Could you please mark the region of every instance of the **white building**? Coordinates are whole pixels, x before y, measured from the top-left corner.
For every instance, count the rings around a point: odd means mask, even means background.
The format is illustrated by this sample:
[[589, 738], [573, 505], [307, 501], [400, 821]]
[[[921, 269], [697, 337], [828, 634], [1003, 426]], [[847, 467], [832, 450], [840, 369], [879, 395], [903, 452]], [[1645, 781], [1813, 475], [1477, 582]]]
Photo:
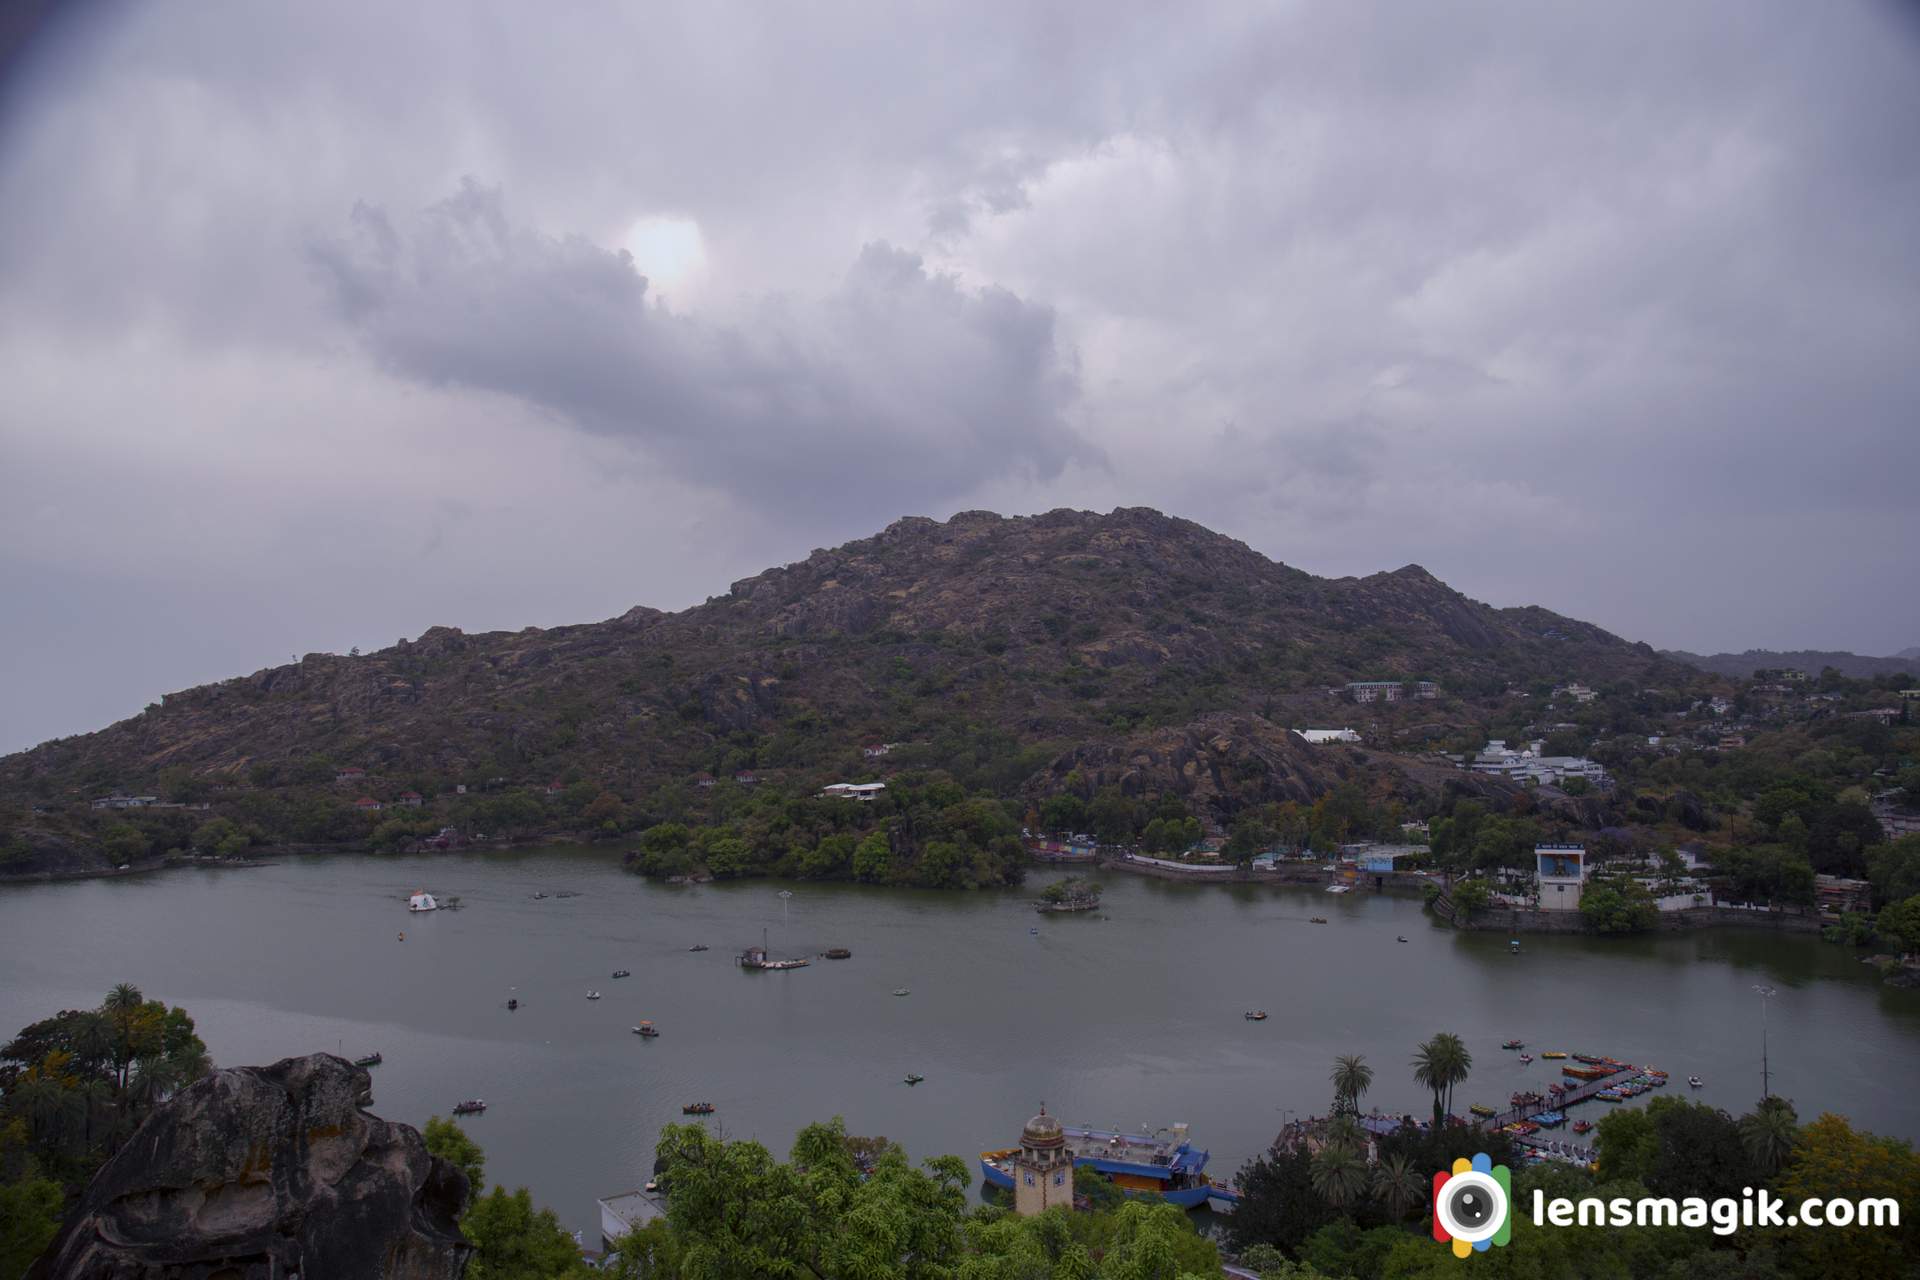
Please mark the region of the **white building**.
[[1552, 695], [1556, 698], [1564, 696], [1582, 704], [1594, 701], [1598, 696], [1598, 692], [1577, 682], [1553, 688]]
[[1331, 742], [1357, 743], [1362, 741], [1361, 735], [1350, 728], [1295, 729], [1291, 731], [1309, 744], [1321, 744]]
[[1542, 844], [1536, 846], [1536, 880], [1540, 909], [1545, 910], [1578, 910], [1587, 874], [1586, 852], [1582, 844]]
[[1485, 748], [1474, 756], [1465, 766], [1469, 771], [1506, 778], [1512, 781], [1542, 785], [1556, 785], [1573, 778], [1585, 779], [1597, 787], [1605, 788], [1611, 785], [1610, 777], [1599, 763], [1585, 757], [1543, 755], [1544, 740], [1537, 740], [1520, 749], [1510, 748], [1504, 740], [1490, 740]]
[[863, 802], [871, 802], [887, 788], [885, 783], [874, 783], [856, 784], [840, 783], [830, 784], [822, 789], [821, 796], [827, 797], [852, 799]]

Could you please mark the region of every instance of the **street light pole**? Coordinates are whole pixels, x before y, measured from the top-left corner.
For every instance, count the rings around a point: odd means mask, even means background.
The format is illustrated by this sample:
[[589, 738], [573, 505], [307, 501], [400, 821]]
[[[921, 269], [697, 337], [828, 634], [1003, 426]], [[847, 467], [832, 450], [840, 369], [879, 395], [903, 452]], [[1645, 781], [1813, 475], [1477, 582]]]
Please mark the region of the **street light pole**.
[[1767, 1012], [1771, 997], [1777, 994], [1777, 989], [1769, 985], [1755, 985], [1754, 990], [1762, 996], [1763, 1018], [1763, 1061], [1762, 1065], [1763, 1083], [1763, 1094], [1761, 1100], [1763, 1104], [1771, 1097], [1770, 1088], [1770, 1067], [1768, 1055], [1768, 1016]]

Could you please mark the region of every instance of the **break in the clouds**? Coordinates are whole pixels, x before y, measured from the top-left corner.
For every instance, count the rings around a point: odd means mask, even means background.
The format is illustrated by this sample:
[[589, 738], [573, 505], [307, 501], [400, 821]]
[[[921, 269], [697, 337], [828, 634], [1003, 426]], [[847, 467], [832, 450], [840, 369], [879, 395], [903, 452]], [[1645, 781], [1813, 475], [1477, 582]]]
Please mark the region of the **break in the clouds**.
[[647, 303], [648, 282], [625, 249], [609, 250], [578, 236], [553, 237], [513, 224], [500, 191], [467, 180], [458, 193], [398, 227], [381, 208], [356, 206], [350, 236], [318, 243], [313, 250], [347, 321], [379, 363], [411, 379], [505, 393], [546, 409], [582, 430], [635, 441], [679, 475], [806, 527], [851, 508], [873, 519], [950, 504], [992, 479], [1018, 472], [1050, 484], [1070, 457], [1096, 457], [1061, 418], [1077, 389], [1071, 364], [1055, 343], [1053, 312], [994, 286], [971, 288], [927, 271], [918, 255], [880, 243], [864, 245], [839, 285], [821, 298], [767, 300], [735, 323], [718, 325]]
[[742, 575], [913, 514], [1154, 504], [1317, 573], [1362, 573], [1413, 562], [1492, 603], [1541, 603], [1664, 647], [1837, 647], [1884, 654], [1920, 642], [1911, 548], [1920, 542], [1920, 362], [1912, 358], [1920, 303], [1920, 35], [1910, 5], [1752, 0], [1564, 6], [1497, 0], [1447, 4], [914, 6], [827, 10], [725, 4], [201, 3], [62, 5], [0, 62], [0, 572], [10, 662], [0, 665], [0, 748], [103, 724], [168, 690], [317, 650], [384, 644], [433, 624], [518, 628], [694, 602]]

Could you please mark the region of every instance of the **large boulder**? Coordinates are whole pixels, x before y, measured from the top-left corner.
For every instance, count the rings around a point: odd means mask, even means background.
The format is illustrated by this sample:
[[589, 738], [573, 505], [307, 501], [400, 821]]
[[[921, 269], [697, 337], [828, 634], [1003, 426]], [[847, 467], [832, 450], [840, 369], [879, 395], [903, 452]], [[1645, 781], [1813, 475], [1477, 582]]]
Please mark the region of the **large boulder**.
[[453, 1280], [464, 1272], [470, 1251], [456, 1224], [469, 1192], [465, 1174], [427, 1151], [418, 1130], [371, 1115], [369, 1073], [334, 1055], [319, 1054], [260, 1067], [219, 1069], [162, 1105], [91, 1181], [75, 1214], [29, 1276], [42, 1280], [317, 1280], [382, 1277], [397, 1280]]

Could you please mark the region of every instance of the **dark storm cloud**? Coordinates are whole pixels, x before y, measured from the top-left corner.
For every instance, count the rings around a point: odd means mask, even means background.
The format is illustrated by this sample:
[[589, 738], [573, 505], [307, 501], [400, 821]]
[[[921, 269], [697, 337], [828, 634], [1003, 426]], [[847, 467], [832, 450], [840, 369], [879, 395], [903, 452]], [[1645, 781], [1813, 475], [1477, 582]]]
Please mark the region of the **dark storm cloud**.
[[509, 394], [555, 412], [585, 430], [638, 442], [681, 474], [774, 512], [865, 511], [869, 519], [940, 504], [1010, 471], [1050, 481], [1069, 458], [1096, 459], [1060, 416], [1077, 391], [1071, 363], [1057, 347], [1053, 312], [998, 288], [969, 289], [926, 270], [919, 256], [880, 243], [865, 246], [837, 290], [820, 301], [769, 300], [738, 326], [721, 327], [647, 304], [648, 283], [625, 250], [609, 251], [579, 237], [551, 238], [511, 223], [500, 192], [470, 182], [401, 231], [379, 209], [357, 206], [350, 238], [317, 244], [313, 251], [345, 314], [380, 362], [412, 378]]
[[[1912, 356], [1920, 301], [1920, 31], [1911, 5], [1750, 0], [1299, 5], [781, 6], [207, 1], [99, 4], [20, 61], [0, 108], [0, 591], [58, 613], [57, 582], [107, 599], [135, 573], [156, 598], [206, 595], [171, 650], [186, 683], [319, 644], [380, 643], [433, 622], [512, 626], [690, 603], [731, 579], [910, 512], [1158, 504], [1316, 572], [1362, 573], [1415, 560], [1480, 599], [1544, 603], [1653, 643], [1705, 650], [1763, 645], [1891, 651], [1920, 641], [1910, 548], [1920, 541], [1920, 363]], [[3, 691], [9, 741], [86, 724], [61, 708], [79, 685], [132, 711], [159, 690], [100, 661], [60, 670], [64, 639]], [[698, 230], [699, 266], [673, 266], [632, 229], [650, 219]], [[578, 549], [632, 545], [648, 553], [609, 561]], [[47, 636], [93, 625], [78, 605]]]

